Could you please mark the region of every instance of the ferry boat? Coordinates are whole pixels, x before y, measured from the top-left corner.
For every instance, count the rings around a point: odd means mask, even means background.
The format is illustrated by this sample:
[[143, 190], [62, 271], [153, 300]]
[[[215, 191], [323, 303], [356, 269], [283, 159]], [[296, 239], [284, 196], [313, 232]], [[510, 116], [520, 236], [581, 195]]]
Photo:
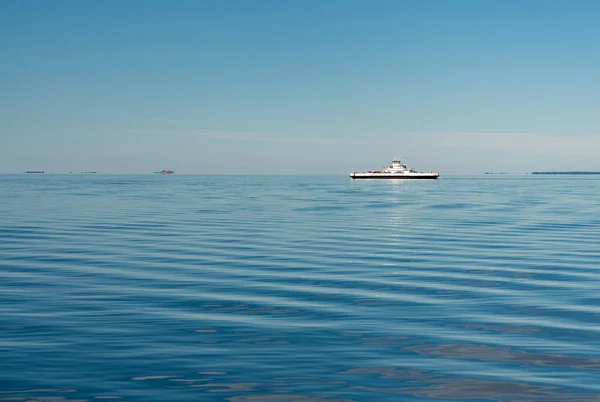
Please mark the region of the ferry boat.
[[353, 179], [436, 179], [440, 176], [438, 172], [418, 172], [413, 168], [409, 168], [397, 158], [390, 162], [388, 166], [376, 171], [353, 172], [348, 175]]

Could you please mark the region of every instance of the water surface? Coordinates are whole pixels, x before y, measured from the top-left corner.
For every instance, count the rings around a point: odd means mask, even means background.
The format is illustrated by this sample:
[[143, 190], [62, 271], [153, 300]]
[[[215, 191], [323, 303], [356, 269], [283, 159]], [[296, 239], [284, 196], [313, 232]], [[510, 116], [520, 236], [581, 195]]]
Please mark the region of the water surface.
[[435, 181], [354, 181], [342, 176], [219, 176], [3, 175], [0, 184], [0, 401], [283, 401], [600, 401], [600, 178], [591, 176], [447, 176]]

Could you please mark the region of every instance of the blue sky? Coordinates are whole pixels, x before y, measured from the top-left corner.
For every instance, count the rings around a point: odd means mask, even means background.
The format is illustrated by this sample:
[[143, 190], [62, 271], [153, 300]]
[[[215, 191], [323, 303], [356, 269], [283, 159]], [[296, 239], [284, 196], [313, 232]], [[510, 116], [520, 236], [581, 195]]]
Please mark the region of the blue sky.
[[346, 174], [352, 169], [377, 169], [396, 156], [407, 157], [410, 165], [420, 170], [434, 169], [444, 174], [480, 173], [487, 171], [524, 172], [535, 170], [600, 170], [600, 1], [482, 0], [387, 0], [168, 1], [144, 0], [62, 1], [0, 0], [0, 172], [7, 173], [36, 169], [58, 172], [146, 173], [169, 168], [179, 173], [311, 173]]

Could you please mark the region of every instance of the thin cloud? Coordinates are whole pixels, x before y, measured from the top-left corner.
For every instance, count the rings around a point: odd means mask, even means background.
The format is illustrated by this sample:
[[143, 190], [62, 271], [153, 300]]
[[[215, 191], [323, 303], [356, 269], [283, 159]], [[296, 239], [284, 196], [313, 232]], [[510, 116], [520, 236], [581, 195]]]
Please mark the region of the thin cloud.
[[222, 141], [234, 141], [247, 142], [254, 141], [288, 143], [309, 143], [352, 144], [357, 147], [367, 142], [371, 145], [378, 143], [382, 146], [388, 146], [400, 142], [411, 147], [428, 146], [435, 144], [436, 148], [460, 150], [497, 151], [525, 153], [542, 155], [571, 154], [585, 155], [596, 152], [600, 147], [600, 135], [573, 135], [551, 136], [534, 133], [462, 132], [407, 132], [385, 133], [368, 132], [360, 136], [326, 137], [282, 134], [203, 130], [194, 131], [135, 129], [126, 132], [133, 135], [152, 136], [159, 135], [174, 136], [200, 137]]
[[521, 152], [546, 155], [563, 154], [567, 153], [572, 154], [589, 154], [597, 151], [600, 146], [600, 136], [596, 135], [583, 135], [571, 136], [567, 135], [559, 136], [549, 136], [532, 133], [457, 133], [452, 135], [439, 136], [439, 145], [450, 148], [489, 150]]
[[224, 131], [192, 131], [150, 130], [126, 130], [130, 134], [152, 136], [156, 135], [175, 136], [202, 137], [227, 141], [255, 141], [278, 142], [300, 142], [304, 143], [311, 142], [328, 142], [332, 143], [341, 141], [341, 139], [310, 137], [295, 135], [291, 135], [285, 134], [277, 135], [262, 133], [236, 132]]

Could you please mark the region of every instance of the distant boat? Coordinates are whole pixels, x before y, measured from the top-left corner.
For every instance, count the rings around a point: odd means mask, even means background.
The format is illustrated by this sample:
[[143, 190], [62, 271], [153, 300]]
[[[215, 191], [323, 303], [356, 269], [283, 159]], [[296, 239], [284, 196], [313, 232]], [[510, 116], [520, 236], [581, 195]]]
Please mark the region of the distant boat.
[[46, 173], [44, 171], [36, 170], [31, 170], [29, 171], [24, 172], [27, 174], [42, 174]]
[[175, 172], [171, 170], [163, 170], [157, 173], [164, 174], [174, 174]]
[[412, 168], [407, 168], [407, 166], [398, 159], [396, 157], [388, 166], [376, 171], [356, 172], [352, 172], [349, 176], [353, 179], [436, 179], [439, 177], [439, 173], [435, 172], [418, 172]]

